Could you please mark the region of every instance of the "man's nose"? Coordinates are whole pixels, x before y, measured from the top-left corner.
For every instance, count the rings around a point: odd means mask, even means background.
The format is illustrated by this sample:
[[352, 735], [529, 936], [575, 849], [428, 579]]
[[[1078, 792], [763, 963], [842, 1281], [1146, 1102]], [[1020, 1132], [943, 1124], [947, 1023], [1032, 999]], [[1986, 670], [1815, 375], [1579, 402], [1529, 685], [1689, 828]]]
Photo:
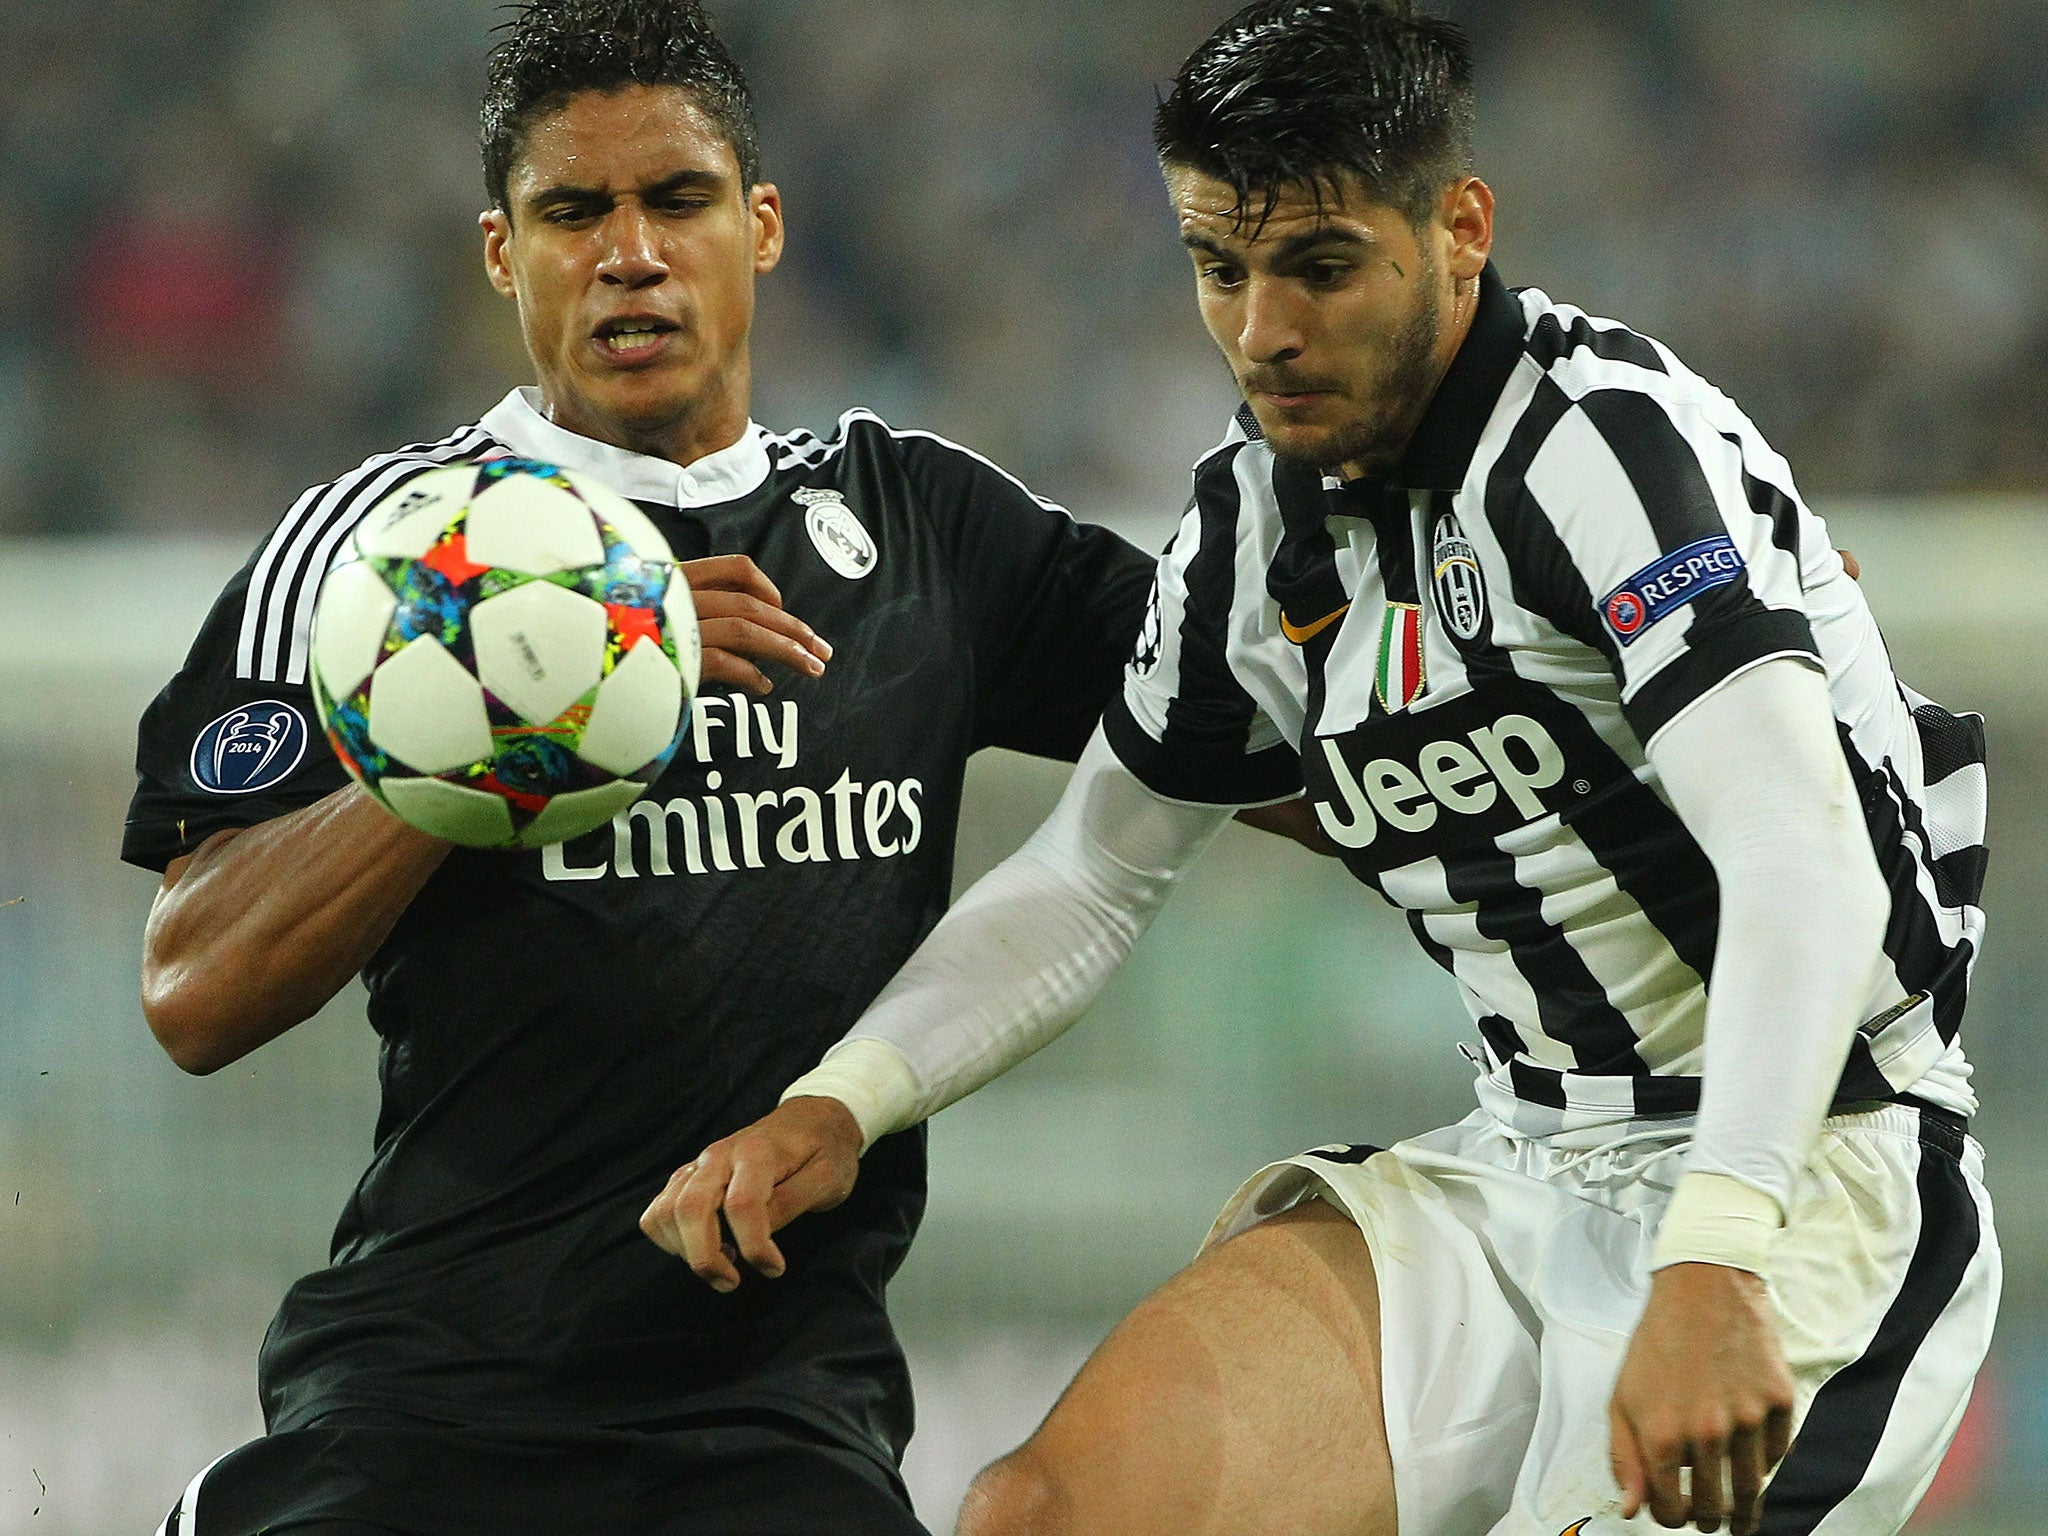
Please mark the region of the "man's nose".
[[1282, 284], [1254, 275], [1245, 280], [1238, 345], [1248, 362], [1261, 365], [1291, 361], [1305, 349], [1306, 338], [1301, 322], [1301, 310]]
[[619, 206], [606, 218], [606, 246], [596, 271], [602, 282], [631, 289], [643, 288], [659, 284], [669, 273], [651, 222], [643, 210], [631, 206]]

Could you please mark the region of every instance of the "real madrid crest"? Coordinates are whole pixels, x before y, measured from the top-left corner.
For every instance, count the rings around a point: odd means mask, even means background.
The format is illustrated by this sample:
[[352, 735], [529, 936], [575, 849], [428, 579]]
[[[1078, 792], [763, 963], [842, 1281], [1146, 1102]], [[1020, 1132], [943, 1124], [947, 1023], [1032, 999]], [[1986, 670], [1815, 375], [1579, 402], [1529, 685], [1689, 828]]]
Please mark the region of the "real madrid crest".
[[1435, 522], [1431, 539], [1431, 578], [1436, 610], [1446, 630], [1461, 647], [1482, 642], [1489, 627], [1485, 583], [1474, 548], [1464, 535], [1456, 514], [1444, 511]]
[[794, 490], [792, 499], [806, 508], [805, 524], [807, 533], [823, 559], [836, 572], [851, 581], [866, 577], [879, 562], [875, 541], [837, 490], [806, 488]]

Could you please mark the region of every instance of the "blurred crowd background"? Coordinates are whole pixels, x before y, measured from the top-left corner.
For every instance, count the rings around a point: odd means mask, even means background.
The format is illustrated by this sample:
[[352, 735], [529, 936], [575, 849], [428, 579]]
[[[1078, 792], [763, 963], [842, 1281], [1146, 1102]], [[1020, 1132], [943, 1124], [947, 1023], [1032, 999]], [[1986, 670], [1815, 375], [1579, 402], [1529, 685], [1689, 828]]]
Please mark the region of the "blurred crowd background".
[[[300, 488], [381, 450], [475, 417], [522, 367], [506, 314], [479, 277], [474, 119], [490, 0], [12, 0], [0, 10], [0, 198], [0, 533], [264, 526]], [[1482, 58], [1481, 168], [1502, 196], [1500, 260], [1507, 274], [1659, 335], [1744, 403], [1816, 493], [2032, 486], [2048, 467], [2039, 421], [2048, 365], [2048, 7], [2035, 0], [1448, 0]], [[1214, 432], [1213, 400], [1185, 383], [1219, 374], [1195, 323], [1146, 137], [1153, 91], [1221, 12], [1186, 0], [730, 0], [718, 9], [757, 89], [768, 172], [788, 199], [791, 254], [763, 291], [759, 416], [772, 427], [826, 426], [855, 402], [968, 441], [1080, 507], [1175, 495], [1182, 448]]]
[[[303, 486], [473, 418], [526, 373], [511, 315], [480, 274], [475, 108], [494, 5], [476, 0], [6, 0], [0, 7], [0, 1398], [0, 1536], [148, 1531], [192, 1472], [254, 1429], [253, 1347], [284, 1284], [313, 1264], [370, 1144], [375, 1066], [358, 996], [212, 1080], [183, 1079], [149, 1043], [135, 1002], [137, 941], [154, 878], [115, 864], [135, 715], [171, 670], [217, 586]], [[1481, 168], [1500, 194], [1503, 272], [1659, 336], [1747, 407], [1852, 548], [1904, 672], [1930, 692], [1993, 721], [1992, 939], [1969, 1024], [2009, 1265], [2008, 1304], [1991, 1370], [1923, 1526], [1946, 1533], [2038, 1533], [2048, 1467], [2048, 1086], [2039, 1073], [2048, 912], [2048, 692], [2038, 684], [2048, 537], [2048, 5], [2041, 0], [1441, 0], [1475, 35], [1481, 63]], [[1074, 508], [1156, 543], [1181, 505], [1186, 466], [1217, 437], [1231, 393], [1200, 326], [1148, 146], [1152, 93], [1225, 8], [1180, 0], [727, 0], [716, 8], [757, 90], [767, 171], [787, 200], [790, 254], [760, 292], [756, 416], [769, 426], [823, 429], [854, 403], [970, 443]], [[1262, 1161], [1323, 1140], [1392, 1140], [1469, 1106], [1456, 1000], [1392, 918], [1336, 872], [1236, 830], [1077, 1035], [935, 1125], [933, 1214], [895, 1293], [924, 1405], [909, 1476], [938, 1532], [974, 1466], [1019, 1439], [1114, 1318], [1183, 1260], [1235, 1180]], [[975, 771], [962, 876], [1014, 847], [1057, 791], [1057, 771], [999, 758]]]

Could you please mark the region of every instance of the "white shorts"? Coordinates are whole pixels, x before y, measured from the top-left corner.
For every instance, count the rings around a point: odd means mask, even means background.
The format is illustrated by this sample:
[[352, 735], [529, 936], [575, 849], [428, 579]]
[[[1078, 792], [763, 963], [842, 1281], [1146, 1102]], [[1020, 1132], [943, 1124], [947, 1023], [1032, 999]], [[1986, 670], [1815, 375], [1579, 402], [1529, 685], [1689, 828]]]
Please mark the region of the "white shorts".
[[[1657, 1529], [1646, 1510], [1625, 1523], [1610, 1468], [1607, 1406], [1628, 1340], [1646, 1298], [1651, 1243], [1691, 1134], [1690, 1122], [1643, 1122], [1541, 1138], [1519, 1137], [1481, 1110], [1458, 1124], [1386, 1149], [1322, 1147], [1262, 1170], [1226, 1206], [1207, 1239], [1214, 1244], [1308, 1198], [1323, 1198], [1349, 1214], [1366, 1236], [1380, 1292], [1383, 1398], [1402, 1536], [1596, 1536]], [[2002, 1272], [1978, 1146], [1951, 1116], [1901, 1106], [1829, 1119], [1772, 1257], [1769, 1281], [1796, 1390], [1796, 1442], [1767, 1491], [1762, 1536], [1890, 1536], [1907, 1521], [1953, 1436], [1989, 1341]]]

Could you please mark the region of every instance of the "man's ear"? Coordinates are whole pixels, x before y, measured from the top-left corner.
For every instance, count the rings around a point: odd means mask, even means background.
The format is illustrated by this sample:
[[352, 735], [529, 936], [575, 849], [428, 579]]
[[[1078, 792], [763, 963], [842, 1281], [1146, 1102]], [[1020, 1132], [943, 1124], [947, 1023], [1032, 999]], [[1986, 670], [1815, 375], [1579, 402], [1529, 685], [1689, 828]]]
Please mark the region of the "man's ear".
[[774, 269], [779, 262], [784, 247], [785, 233], [779, 191], [772, 183], [758, 183], [749, 189], [748, 200], [756, 231], [754, 270], [757, 274], [764, 274]]
[[503, 297], [516, 298], [516, 287], [507, 256], [507, 246], [512, 234], [510, 217], [502, 209], [493, 207], [480, 214], [478, 222], [484, 237], [484, 261], [489, 281]]
[[1441, 215], [1447, 239], [1447, 267], [1454, 280], [1462, 283], [1478, 278], [1490, 256], [1493, 233], [1494, 196], [1487, 184], [1475, 177], [1466, 177], [1454, 184], [1445, 195]]

